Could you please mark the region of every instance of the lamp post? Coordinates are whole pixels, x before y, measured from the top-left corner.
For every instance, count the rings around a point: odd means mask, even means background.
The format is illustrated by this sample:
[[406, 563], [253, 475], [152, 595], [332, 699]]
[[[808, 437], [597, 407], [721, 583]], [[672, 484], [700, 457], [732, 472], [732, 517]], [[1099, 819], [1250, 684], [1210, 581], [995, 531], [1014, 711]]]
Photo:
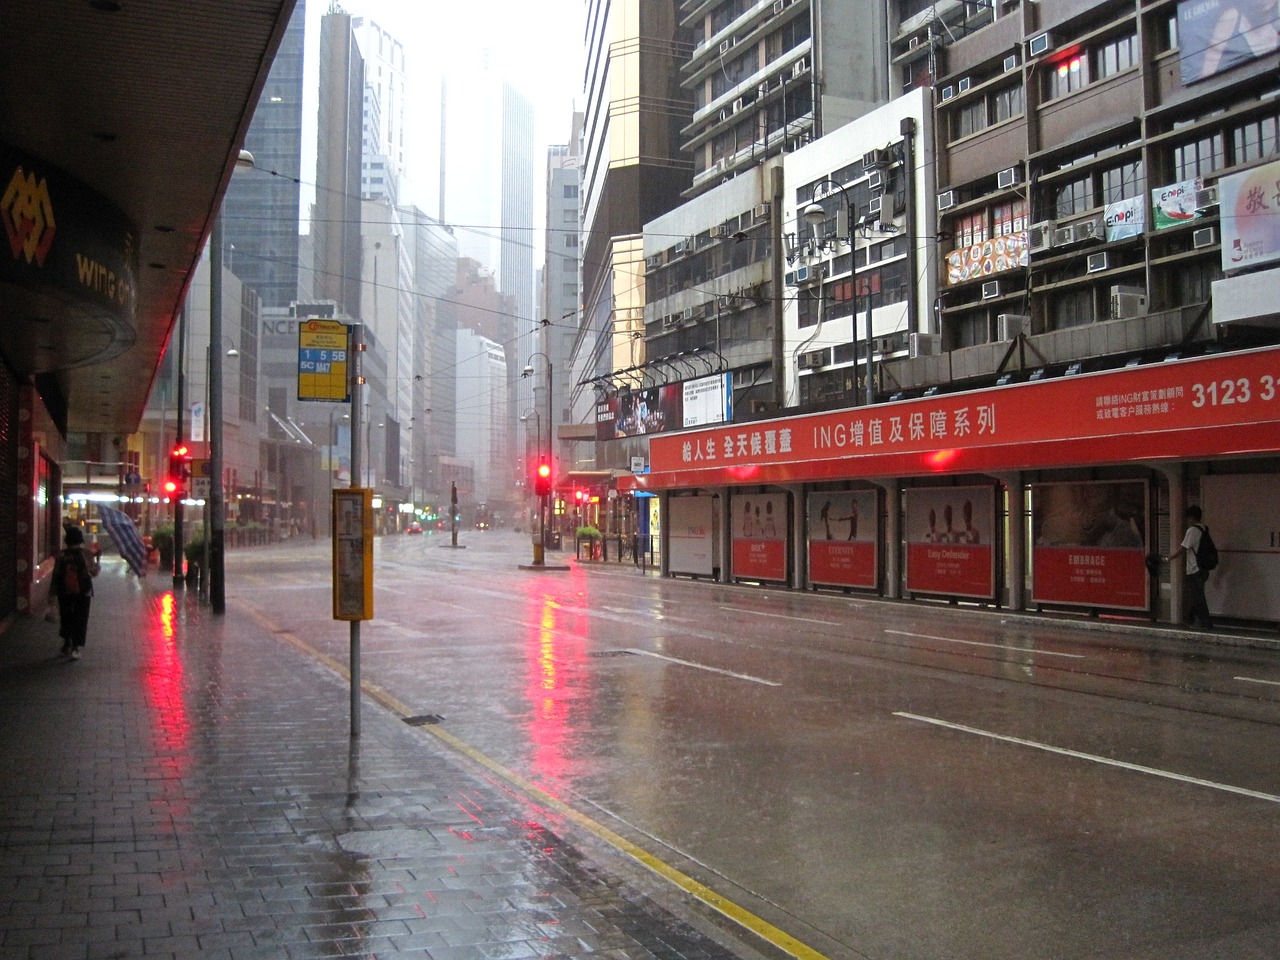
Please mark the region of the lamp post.
[[[847, 243], [852, 264], [854, 248], [854, 207], [845, 187], [830, 178], [815, 183], [815, 193], [818, 186], [829, 185], [839, 191], [844, 204], [844, 222], [842, 231], [839, 213], [837, 213], [837, 234], [843, 233], [842, 239]], [[866, 291], [867, 308], [866, 313], [865, 350], [865, 405], [874, 404], [873, 364], [873, 328], [871, 296], [869, 287]], [[827, 215], [822, 205], [815, 199], [805, 206], [801, 214], [804, 220], [812, 225], [816, 226], [826, 220]]]
[[[556, 469], [553, 438], [554, 434], [553, 395], [553, 370], [551, 360], [546, 353], [540, 351], [531, 354], [527, 363], [522, 372], [522, 377], [527, 378], [532, 376], [534, 372], [532, 362], [535, 357], [542, 357], [546, 364], [547, 382], [547, 412], [548, 420], [547, 443], [547, 461], [552, 471], [552, 481], [554, 485], [554, 474]], [[540, 534], [543, 551], [546, 549], [546, 526], [547, 496], [542, 496], [540, 506]]]
[[[538, 547], [534, 551], [533, 564], [539, 566], [544, 564], [546, 539], [545, 524], [545, 517], [542, 510], [542, 498], [539, 496], [539, 516]], [[535, 419], [535, 448], [541, 457], [541, 437], [540, 418], [537, 409], [530, 407], [519, 418], [521, 423], [527, 424], [530, 414]], [[530, 472], [527, 455], [525, 472], [526, 482]]]
[[[225, 614], [224, 547], [225, 519], [224, 515], [223, 462], [222, 357], [219, 349], [216, 363], [211, 362], [209, 374], [210, 408], [210, 432], [209, 437], [211, 530], [209, 541], [209, 581], [211, 610], [216, 616]], [[222, 300], [223, 234], [220, 210], [214, 221], [211, 237], [210, 262], [210, 344], [222, 344]], [[235, 167], [244, 168], [255, 166], [251, 152], [241, 149]]]

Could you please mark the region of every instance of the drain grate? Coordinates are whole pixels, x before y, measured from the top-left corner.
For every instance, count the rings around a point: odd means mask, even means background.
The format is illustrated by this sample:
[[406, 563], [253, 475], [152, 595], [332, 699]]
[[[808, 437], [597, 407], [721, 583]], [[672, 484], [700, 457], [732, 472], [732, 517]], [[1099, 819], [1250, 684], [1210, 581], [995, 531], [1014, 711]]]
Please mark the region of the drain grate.
[[412, 726], [434, 725], [442, 722], [445, 718], [441, 715], [429, 714], [401, 718], [405, 723]]
[[608, 658], [634, 655], [632, 651], [623, 649], [617, 650], [610, 650], [591, 652], [586, 655], [591, 658]]

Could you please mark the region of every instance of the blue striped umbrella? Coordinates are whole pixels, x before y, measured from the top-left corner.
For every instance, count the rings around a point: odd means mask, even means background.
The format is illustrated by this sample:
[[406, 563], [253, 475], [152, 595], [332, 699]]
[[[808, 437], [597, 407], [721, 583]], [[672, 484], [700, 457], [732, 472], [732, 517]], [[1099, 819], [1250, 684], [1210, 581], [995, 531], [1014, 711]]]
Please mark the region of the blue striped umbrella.
[[147, 570], [147, 551], [140, 533], [134, 521], [120, 510], [98, 503], [99, 514], [103, 525], [116, 545], [121, 555], [139, 577], [145, 577]]

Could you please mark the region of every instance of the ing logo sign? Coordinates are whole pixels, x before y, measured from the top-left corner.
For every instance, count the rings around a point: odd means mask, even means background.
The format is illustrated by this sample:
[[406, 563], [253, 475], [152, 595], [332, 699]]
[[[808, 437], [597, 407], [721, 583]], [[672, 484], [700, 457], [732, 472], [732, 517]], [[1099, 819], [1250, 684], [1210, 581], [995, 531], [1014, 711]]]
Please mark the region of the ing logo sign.
[[13, 256], [42, 267], [54, 239], [56, 227], [47, 181], [42, 178], [38, 180], [34, 174], [27, 174], [20, 165], [15, 170], [0, 199], [0, 214]]

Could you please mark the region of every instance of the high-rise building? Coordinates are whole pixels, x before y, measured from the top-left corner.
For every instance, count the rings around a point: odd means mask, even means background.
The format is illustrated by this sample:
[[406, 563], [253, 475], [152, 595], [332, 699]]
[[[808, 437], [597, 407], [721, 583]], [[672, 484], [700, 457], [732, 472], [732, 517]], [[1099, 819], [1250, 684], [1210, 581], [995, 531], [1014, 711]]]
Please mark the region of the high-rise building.
[[314, 292], [318, 298], [336, 301], [341, 312], [354, 318], [360, 315], [361, 252], [360, 233], [361, 202], [360, 195], [364, 92], [364, 67], [352, 28], [352, 17], [335, 9], [322, 18], [319, 60], [320, 91], [319, 95], [316, 197], [311, 229], [315, 253]]
[[471, 461], [474, 471], [474, 488], [469, 493], [472, 506], [504, 515], [510, 500], [508, 461], [511, 427], [507, 416], [508, 400], [507, 358], [501, 345], [470, 330], [458, 330], [456, 359], [458, 378], [470, 396], [460, 403], [457, 412], [455, 442], [458, 458]]
[[400, 41], [374, 21], [361, 17], [354, 17], [352, 23], [365, 67], [364, 106], [362, 148], [361, 195], [366, 198], [385, 200], [392, 204], [398, 203], [406, 159], [405, 137], [406, 74], [404, 49]]
[[237, 176], [230, 182], [222, 207], [225, 243], [224, 264], [247, 286], [254, 290], [265, 307], [285, 307], [298, 297], [300, 192], [303, 112], [303, 55], [306, 0], [298, 0], [253, 116], [244, 147], [253, 154], [258, 171]]

